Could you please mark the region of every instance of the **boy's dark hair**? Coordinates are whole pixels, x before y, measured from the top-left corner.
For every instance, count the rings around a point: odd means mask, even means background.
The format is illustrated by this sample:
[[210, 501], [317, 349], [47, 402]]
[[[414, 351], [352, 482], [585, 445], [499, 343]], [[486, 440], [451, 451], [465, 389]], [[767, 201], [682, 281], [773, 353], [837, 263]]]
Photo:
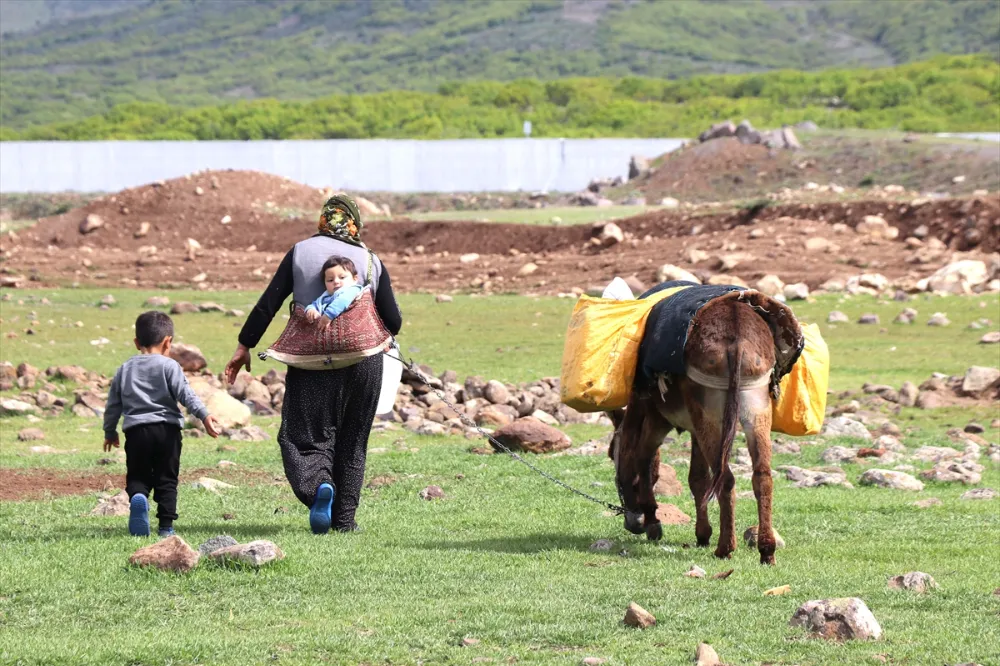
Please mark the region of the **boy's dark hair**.
[[330, 256], [323, 265], [321, 272], [321, 277], [325, 279], [325, 275], [327, 270], [333, 267], [340, 266], [356, 278], [359, 276], [355, 265], [353, 261], [345, 257], [339, 256]]
[[160, 344], [166, 337], [174, 335], [174, 328], [172, 320], [167, 314], [159, 311], [148, 311], [139, 315], [135, 323], [135, 335], [139, 345], [145, 348], [153, 347]]

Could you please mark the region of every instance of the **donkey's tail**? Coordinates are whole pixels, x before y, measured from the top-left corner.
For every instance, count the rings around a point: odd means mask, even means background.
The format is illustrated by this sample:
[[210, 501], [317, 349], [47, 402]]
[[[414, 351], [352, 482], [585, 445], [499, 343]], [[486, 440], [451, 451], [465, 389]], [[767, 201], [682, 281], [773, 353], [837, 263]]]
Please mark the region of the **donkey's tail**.
[[741, 344], [737, 341], [729, 350], [727, 354], [729, 378], [721, 432], [721, 439], [715, 469], [713, 469], [714, 477], [708, 498], [719, 497], [722, 491], [726, 471], [737, 428], [740, 404], [742, 357], [743, 352]]

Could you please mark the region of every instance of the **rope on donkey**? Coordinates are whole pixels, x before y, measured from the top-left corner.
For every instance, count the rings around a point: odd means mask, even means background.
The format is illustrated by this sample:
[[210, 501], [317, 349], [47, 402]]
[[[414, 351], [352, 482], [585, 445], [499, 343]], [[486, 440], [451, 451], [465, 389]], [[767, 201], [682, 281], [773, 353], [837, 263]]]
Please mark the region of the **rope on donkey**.
[[617, 515], [625, 514], [625, 509], [621, 506], [613, 504], [592, 496], [556, 478], [547, 472], [539, 468], [502, 443], [466, 416], [464, 412], [446, 398], [443, 391], [433, 388], [430, 383], [430, 379], [418, 368], [413, 360], [407, 361], [399, 357], [391, 355], [387, 350], [382, 353], [402, 363], [409, 371], [415, 375], [436, 393], [439, 398], [454, 412], [463, 423], [477, 431], [498, 449], [504, 452], [536, 473], [557, 485], [590, 501], [603, 506]]

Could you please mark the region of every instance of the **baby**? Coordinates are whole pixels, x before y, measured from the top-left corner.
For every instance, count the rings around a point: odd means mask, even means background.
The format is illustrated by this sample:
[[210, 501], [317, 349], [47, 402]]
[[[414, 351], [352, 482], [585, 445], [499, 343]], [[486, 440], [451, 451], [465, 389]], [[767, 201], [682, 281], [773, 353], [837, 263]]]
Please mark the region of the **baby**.
[[314, 322], [323, 316], [331, 320], [342, 314], [361, 293], [363, 288], [357, 281], [357, 271], [354, 263], [349, 259], [339, 256], [331, 256], [323, 265], [321, 273], [323, 277], [326, 291], [307, 307], [305, 313], [308, 321]]

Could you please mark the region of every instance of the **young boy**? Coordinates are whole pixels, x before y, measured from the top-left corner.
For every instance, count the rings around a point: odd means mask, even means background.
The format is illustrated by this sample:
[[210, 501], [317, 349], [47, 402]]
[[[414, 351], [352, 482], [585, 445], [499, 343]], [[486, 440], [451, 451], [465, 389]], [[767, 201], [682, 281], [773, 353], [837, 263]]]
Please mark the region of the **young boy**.
[[324, 263], [321, 273], [327, 290], [305, 309], [307, 321], [314, 322], [324, 316], [331, 320], [342, 314], [361, 293], [363, 286], [357, 283], [357, 271], [354, 263], [349, 259], [339, 256], [332, 256]]
[[104, 451], [120, 446], [116, 427], [120, 417], [124, 416], [123, 429], [126, 439], [126, 490], [130, 498], [129, 533], [135, 536], [149, 536], [148, 498], [151, 489], [155, 491], [160, 538], [174, 535], [173, 522], [178, 516], [176, 510], [179, 464], [182, 442], [181, 429], [185, 421], [176, 403], [181, 402], [191, 414], [203, 421], [207, 432], [214, 438], [218, 436], [218, 424], [189, 386], [180, 365], [169, 357], [174, 331], [172, 319], [162, 312], [151, 311], [140, 314], [135, 323], [135, 345], [139, 353], [128, 360], [119, 368], [110, 386], [104, 420]]

